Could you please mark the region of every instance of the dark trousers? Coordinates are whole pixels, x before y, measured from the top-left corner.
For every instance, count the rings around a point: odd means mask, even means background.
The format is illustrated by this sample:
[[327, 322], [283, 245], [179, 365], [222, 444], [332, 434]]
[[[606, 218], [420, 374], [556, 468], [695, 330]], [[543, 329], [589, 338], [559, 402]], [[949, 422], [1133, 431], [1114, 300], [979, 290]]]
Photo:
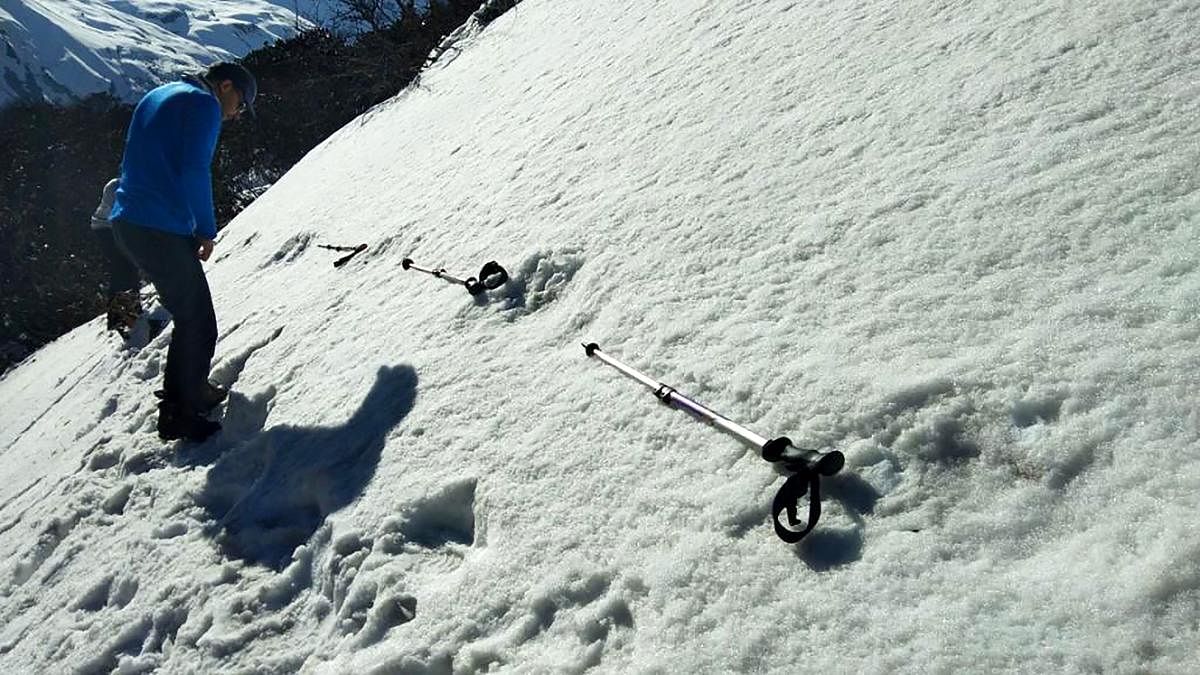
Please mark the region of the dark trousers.
[[107, 299], [111, 301], [114, 296], [120, 293], [139, 290], [141, 284], [138, 267], [116, 244], [112, 230], [107, 228], [93, 230], [100, 248], [106, 259], [108, 267], [108, 288]]
[[209, 287], [197, 252], [199, 247], [196, 239], [120, 221], [113, 221], [113, 231], [117, 242], [155, 286], [161, 302], [172, 315], [174, 326], [164, 374], [164, 390], [166, 400], [178, 403], [185, 412], [203, 411], [203, 395], [206, 389], [218, 332]]

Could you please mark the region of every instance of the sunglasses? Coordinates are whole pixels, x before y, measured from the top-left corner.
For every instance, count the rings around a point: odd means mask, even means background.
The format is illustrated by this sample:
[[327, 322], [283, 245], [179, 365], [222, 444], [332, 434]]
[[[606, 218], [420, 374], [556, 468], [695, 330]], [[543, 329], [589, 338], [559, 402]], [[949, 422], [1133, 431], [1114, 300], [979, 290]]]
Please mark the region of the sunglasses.
[[244, 92], [242, 90], [235, 87], [235, 92], [236, 90], [239, 96], [239, 102], [235, 110], [235, 115], [240, 116], [249, 112], [250, 112], [250, 107], [247, 102]]

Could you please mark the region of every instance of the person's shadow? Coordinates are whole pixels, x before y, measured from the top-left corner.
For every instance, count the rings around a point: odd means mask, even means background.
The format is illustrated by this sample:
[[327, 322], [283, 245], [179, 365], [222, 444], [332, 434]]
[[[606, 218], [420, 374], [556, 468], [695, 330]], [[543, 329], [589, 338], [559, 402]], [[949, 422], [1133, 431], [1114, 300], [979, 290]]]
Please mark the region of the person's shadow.
[[416, 398], [417, 374], [410, 366], [380, 367], [375, 384], [353, 416], [337, 427], [295, 427], [287, 425], [272, 427], [225, 453], [207, 475], [206, 483], [196, 500], [217, 524], [216, 538], [227, 556], [280, 569], [287, 563], [295, 547], [308, 542], [328, 515], [355, 501], [376, 471], [388, 434], [411, 410]]

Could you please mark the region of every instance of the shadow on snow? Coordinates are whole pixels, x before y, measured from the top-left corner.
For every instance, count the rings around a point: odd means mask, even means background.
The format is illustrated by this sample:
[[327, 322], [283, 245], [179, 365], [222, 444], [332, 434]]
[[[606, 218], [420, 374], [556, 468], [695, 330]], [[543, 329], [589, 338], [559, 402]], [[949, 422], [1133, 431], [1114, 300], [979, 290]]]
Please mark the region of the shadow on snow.
[[855, 474], [840, 474], [823, 480], [822, 487], [825, 499], [839, 502], [852, 524], [841, 526], [823, 521], [794, 548], [795, 553], [812, 571], [823, 572], [858, 561], [862, 556], [864, 545], [864, 516], [872, 513], [881, 495], [875, 488]]
[[328, 515], [350, 504], [360, 495], [376, 471], [388, 435], [411, 410], [416, 399], [417, 373], [410, 366], [381, 367], [373, 386], [354, 415], [343, 424], [333, 427], [296, 427], [285, 424], [261, 431], [224, 453], [208, 473], [205, 485], [196, 500], [221, 527], [216, 538], [226, 555], [278, 569], [286, 564], [296, 546], [307, 543]]

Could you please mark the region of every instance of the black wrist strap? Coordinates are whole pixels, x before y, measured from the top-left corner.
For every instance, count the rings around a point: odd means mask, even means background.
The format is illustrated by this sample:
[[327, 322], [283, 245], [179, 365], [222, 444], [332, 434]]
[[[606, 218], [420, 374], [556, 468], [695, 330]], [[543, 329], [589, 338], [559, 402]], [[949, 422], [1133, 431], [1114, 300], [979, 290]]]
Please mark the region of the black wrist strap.
[[[778, 491], [773, 501], [771, 514], [775, 532], [780, 539], [788, 543], [795, 543], [800, 541], [817, 525], [821, 512], [819, 485], [819, 476], [815, 471], [802, 470], [788, 477]], [[805, 496], [807, 491], [809, 500], [808, 518], [806, 524], [797, 519], [797, 508], [800, 500]], [[788, 527], [779, 521], [782, 512], [787, 512]], [[803, 530], [789, 529], [805, 525]]]

